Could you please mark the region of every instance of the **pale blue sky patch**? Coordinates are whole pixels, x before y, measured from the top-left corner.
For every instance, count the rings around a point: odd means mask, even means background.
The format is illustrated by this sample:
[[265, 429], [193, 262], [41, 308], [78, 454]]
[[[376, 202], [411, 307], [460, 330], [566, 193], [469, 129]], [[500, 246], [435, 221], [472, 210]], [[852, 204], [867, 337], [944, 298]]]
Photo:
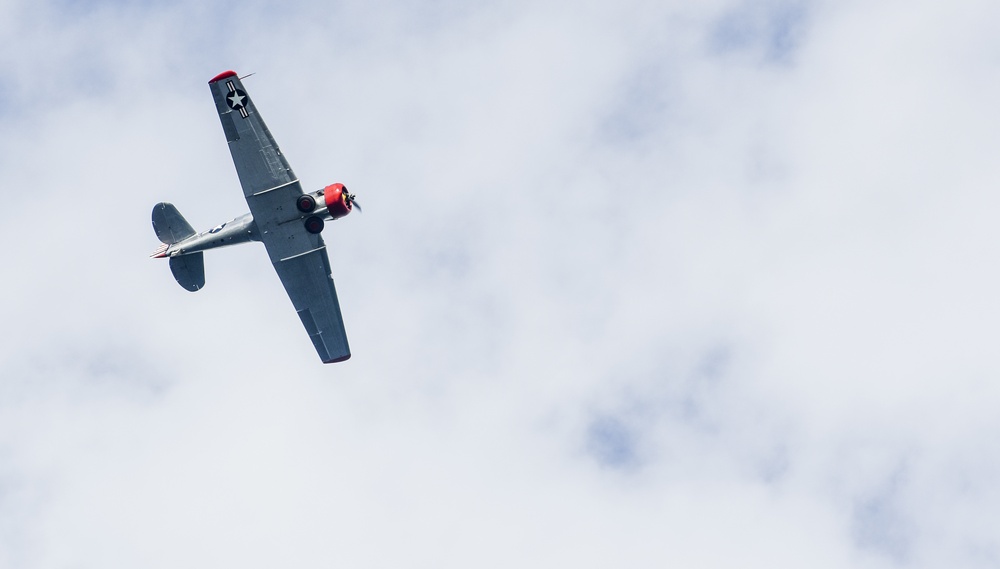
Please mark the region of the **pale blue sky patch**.
[[412, 31], [432, 35], [466, 20], [478, 12], [486, 11], [489, 4], [470, 3], [457, 0], [433, 0], [413, 5], [414, 10], [408, 13], [410, 17], [407, 24], [412, 27]]
[[461, 243], [454, 241], [449, 241], [426, 251], [421, 255], [423, 268], [429, 276], [451, 281], [460, 280], [469, 275], [472, 265], [472, 254]]
[[[20, 458], [11, 451], [11, 447], [5, 446], [6, 441], [0, 436], [0, 567], [28, 567], [33, 560], [31, 555], [34, 524], [37, 520], [37, 513], [44, 510], [47, 487], [45, 481], [34, 478], [18, 467]], [[12, 434], [6, 431], [5, 435]]]
[[673, 401], [667, 404], [676, 410], [679, 418], [689, 425], [701, 431], [713, 433], [719, 429], [718, 397], [720, 394], [733, 358], [731, 346], [727, 343], [720, 343], [705, 350], [686, 379], [678, 384], [673, 392]]
[[[87, 99], [95, 99], [109, 96], [117, 86], [119, 81], [112, 70], [85, 52], [78, 56], [76, 65], [69, 69], [61, 81], [63, 86], [60, 92], [48, 93], [45, 99], [48, 104], [55, 105], [72, 100]], [[152, 94], [149, 99], [154, 99], [156, 95]]]
[[[0, 77], [0, 119], [5, 119], [10, 116], [18, 113], [19, 106], [13, 97], [9, 83], [4, 78]], [[3, 164], [4, 157], [0, 155], [0, 164]]]
[[152, 359], [144, 357], [137, 346], [122, 344], [113, 346], [108, 346], [78, 354], [87, 380], [96, 386], [118, 394], [126, 394], [139, 400], [150, 401], [158, 399], [165, 395], [172, 383], [157, 368], [151, 365]]
[[687, 374], [669, 371], [670, 366], [639, 372], [614, 380], [619, 386], [616, 402], [596, 413], [586, 426], [585, 440], [588, 453], [602, 465], [618, 468], [639, 468], [644, 460], [642, 449], [644, 436], [659, 429], [665, 429], [695, 435], [714, 437], [720, 434], [718, 403], [719, 386], [731, 365], [732, 351], [728, 344], [719, 344], [708, 349]]
[[970, 560], [974, 562], [976, 567], [1000, 567], [1000, 550], [995, 543], [983, 542], [975, 543], [969, 546], [967, 552]]
[[707, 350], [699, 362], [696, 370], [695, 377], [710, 382], [720, 381], [726, 373], [732, 362], [733, 357], [732, 350], [729, 344], [719, 344]]
[[167, 5], [171, 3], [165, 0], [86, 0], [51, 0], [51, 3], [57, 12], [68, 18], [75, 18], [83, 15], [90, 14], [105, 9], [136, 8], [136, 7], [145, 9], [155, 7], [158, 5]]
[[792, 458], [788, 446], [783, 443], [779, 442], [774, 444], [770, 452], [762, 456], [756, 463], [758, 473], [762, 481], [767, 484], [777, 484], [784, 480], [791, 468], [792, 464], [791, 462]]
[[639, 465], [637, 433], [620, 418], [608, 415], [596, 416], [588, 425], [586, 436], [586, 447], [589, 454], [601, 465], [618, 469], [624, 469], [633, 468]]
[[41, 391], [78, 401], [122, 400], [140, 404], [151, 404], [162, 399], [172, 384], [162, 365], [155, 364], [156, 358], [140, 345], [123, 339], [108, 341], [64, 335], [56, 350], [51, 347], [36, 352], [19, 365], [0, 368], [0, 375], [5, 381], [0, 384], [0, 392], [8, 402], [21, 400], [31, 393]]
[[763, 60], [774, 63], [786, 62], [801, 43], [807, 22], [808, 8], [803, 0], [776, 0], [767, 2], [746, 2], [721, 17], [709, 37], [711, 50], [724, 54], [749, 51], [758, 54]]
[[625, 77], [616, 90], [617, 94], [610, 107], [598, 124], [596, 132], [598, 143], [615, 146], [622, 145], [630, 146], [640, 143], [648, 137], [661, 131], [665, 117], [671, 107], [677, 104], [672, 78], [666, 62], [653, 60], [637, 68]]
[[[443, 285], [454, 285], [467, 279], [481, 261], [476, 257], [484, 254], [480, 228], [470, 223], [466, 217], [458, 213], [443, 214], [439, 212], [434, 212], [427, 215], [422, 215], [419, 223], [407, 228], [408, 238], [397, 244], [397, 250], [394, 254], [404, 261], [413, 278], [421, 278]], [[359, 197], [360, 202], [365, 203], [363, 197]]]
[[901, 464], [872, 495], [861, 499], [855, 504], [852, 515], [852, 532], [855, 542], [860, 548], [874, 551], [887, 556], [898, 563], [904, 563], [911, 558], [913, 546], [915, 528], [906, 514], [903, 504], [903, 492], [906, 482], [907, 468]]

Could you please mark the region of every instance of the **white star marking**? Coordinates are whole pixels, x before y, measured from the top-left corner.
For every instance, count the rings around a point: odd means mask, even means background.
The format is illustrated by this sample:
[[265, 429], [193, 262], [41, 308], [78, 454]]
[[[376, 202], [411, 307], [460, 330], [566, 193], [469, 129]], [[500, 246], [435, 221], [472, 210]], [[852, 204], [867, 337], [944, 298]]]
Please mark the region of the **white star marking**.
[[243, 105], [242, 101], [245, 97], [236, 92], [227, 98], [231, 101], [231, 105], [235, 108], [239, 108]]

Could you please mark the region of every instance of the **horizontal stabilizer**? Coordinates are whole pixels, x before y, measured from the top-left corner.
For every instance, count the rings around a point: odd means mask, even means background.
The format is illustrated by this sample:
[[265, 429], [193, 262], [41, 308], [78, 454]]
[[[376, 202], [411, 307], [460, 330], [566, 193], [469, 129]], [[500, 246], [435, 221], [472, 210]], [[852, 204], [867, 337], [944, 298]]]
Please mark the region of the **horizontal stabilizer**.
[[172, 244], [179, 242], [193, 235], [196, 233], [192, 227], [172, 204], [168, 203], [160, 203], [153, 207], [152, 216], [152, 221], [153, 227], [158, 239], [163, 243]]
[[204, 256], [202, 252], [198, 252], [185, 255], [170, 257], [169, 262], [170, 268], [177, 282], [184, 288], [189, 291], [194, 292], [200, 289], [205, 285]]

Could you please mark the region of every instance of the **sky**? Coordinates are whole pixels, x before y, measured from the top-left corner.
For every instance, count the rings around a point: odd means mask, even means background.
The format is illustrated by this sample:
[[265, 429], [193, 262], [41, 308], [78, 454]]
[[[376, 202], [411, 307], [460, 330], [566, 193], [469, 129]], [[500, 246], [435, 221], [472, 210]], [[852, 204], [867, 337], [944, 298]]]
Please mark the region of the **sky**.
[[[3, 0], [0, 4], [0, 230], [5, 269], [0, 284], [0, 568], [263, 567], [677, 567], [984, 568], [1000, 566], [1000, 358], [1000, 270], [999, 181], [1000, 5], [987, 1], [634, 0], [457, 2], [262, 0], [223, 2]], [[149, 222], [154, 203], [173, 202], [195, 227], [204, 230], [247, 211], [206, 82], [229, 68], [250, 76], [243, 83], [306, 189], [343, 181], [365, 208], [324, 230], [353, 354], [345, 364], [321, 365], [259, 243], [208, 252], [206, 288], [191, 294], [175, 284], [165, 262], [147, 258], [158, 244]]]

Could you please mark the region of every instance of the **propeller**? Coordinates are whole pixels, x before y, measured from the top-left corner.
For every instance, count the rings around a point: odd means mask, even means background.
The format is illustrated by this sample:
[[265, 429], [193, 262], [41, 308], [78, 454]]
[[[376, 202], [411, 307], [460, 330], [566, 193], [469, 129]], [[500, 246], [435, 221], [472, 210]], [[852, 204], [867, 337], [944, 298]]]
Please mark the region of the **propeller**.
[[359, 213], [364, 213], [360, 205], [356, 200], [356, 195], [349, 193], [345, 193], [345, 197], [347, 202], [354, 208], [358, 209]]

